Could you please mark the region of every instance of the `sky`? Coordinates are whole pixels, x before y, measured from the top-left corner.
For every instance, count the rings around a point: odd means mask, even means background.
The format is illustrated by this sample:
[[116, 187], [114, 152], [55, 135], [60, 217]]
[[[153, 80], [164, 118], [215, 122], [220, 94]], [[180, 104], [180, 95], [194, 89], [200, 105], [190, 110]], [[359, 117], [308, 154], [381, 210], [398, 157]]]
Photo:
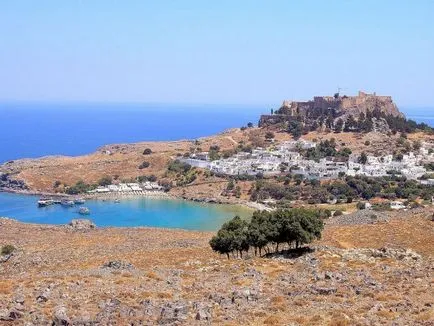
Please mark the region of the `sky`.
[[307, 100], [315, 95], [331, 95], [341, 88], [341, 92], [350, 95], [360, 90], [393, 96], [398, 105], [415, 107], [434, 106], [433, 78], [434, 74], [434, 0], [379, 0], [233, 1], [191, 1], [77, 0], [73, 1], [45, 0], [1, 0], [0, 5], [0, 101], [71, 101], [188, 103], [276, 105], [285, 99]]

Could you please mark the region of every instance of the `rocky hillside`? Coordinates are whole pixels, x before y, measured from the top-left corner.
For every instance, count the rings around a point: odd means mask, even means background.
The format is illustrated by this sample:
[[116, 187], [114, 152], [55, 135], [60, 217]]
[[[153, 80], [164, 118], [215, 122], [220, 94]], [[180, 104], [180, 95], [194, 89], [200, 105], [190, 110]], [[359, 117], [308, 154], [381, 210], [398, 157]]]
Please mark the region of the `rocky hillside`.
[[323, 130], [327, 129], [339, 132], [342, 131], [378, 131], [386, 133], [390, 131], [410, 132], [418, 127], [426, 127], [425, 125], [421, 126], [406, 120], [404, 115], [400, 112], [390, 96], [381, 96], [359, 92], [358, 96], [342, 96], [338, 93], [333, 96], [318, 96], [311, 100], [303, 102], [297, 101], [284, 101], [281, 107], [270, 115], [262, 115], [259, 122], [259, 127], [269, 126], [279, 124], [285, 129], [295, 132], [299, 135], [306, 132], [320, 129]]
[[325, 228], [323, 239], [312, 246], [312, 251], [301, 256], [281, 254], [266, 258], [255, 257], [251, 254], [241, 259], [227, 259], [212, 252], [208, 244], [212, 233], [144, 228], [92, 228], [23, 224], [12, 220], [0, 219], [0, 246], [13, 245], [16, 249], [10, 254], [0, 256], [0, 325], [122, 325], [126, 324], [145, 325], [378, 325], [431, 325], [434, 317], [433, 282], [434, 225], [429, 218], [433, 210], [395, 213], [379, 224], [347, 223], [338, 220]]

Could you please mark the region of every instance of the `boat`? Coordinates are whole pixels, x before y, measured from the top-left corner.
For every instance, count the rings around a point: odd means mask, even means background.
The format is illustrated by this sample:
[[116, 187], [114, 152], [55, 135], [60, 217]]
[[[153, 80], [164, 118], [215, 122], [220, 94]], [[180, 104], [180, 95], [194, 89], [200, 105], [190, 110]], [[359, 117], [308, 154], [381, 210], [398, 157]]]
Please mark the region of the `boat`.
[[74, 201], [73, 200], [69, 200], [63, 199], [65, 200], [62, 200], [60, 204], [63, 206], [67, 207], [71, 207], [75, 205]]
[[90, 212], [89, 208], [85, 207], [80, 207], [78, 213], [82, 215], [89, 215], [90, 213]]
[[47, 198], [42, 198], [38, 200], [38, 207], [44, 207], [49, 206], [54, 204], [54, 200]]
[[115, 203], [120, 203], [120, 200], [119, 199], [115, 199], [114, 202]]
[[74, 200], [74, 203], [77, 204], [84, 204], [85, 203], [85, 199], [81, 198], [78, 198]]

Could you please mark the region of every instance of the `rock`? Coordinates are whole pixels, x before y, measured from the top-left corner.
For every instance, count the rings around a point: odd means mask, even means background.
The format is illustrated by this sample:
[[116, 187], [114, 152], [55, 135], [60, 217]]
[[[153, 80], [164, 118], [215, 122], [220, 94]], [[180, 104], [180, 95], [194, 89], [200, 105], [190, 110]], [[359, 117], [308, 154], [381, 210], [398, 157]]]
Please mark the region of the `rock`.
[[102, 266], [101, 268], [106, 269], [122, 270], [123, 269], [134, 269], [134, 267], [131, 263], [123, 261], [110, 261]]
[[330, 295], [336, 293], [337, 289], [335, 288], [316, 287], [314, 287], [311, 289], [315, 292], [314, 293], [322, 295]]
[[172, 303], [169, 303], [171, 302], [165, 304], [161, 310], [159, 320], [158, 318], [158, 323], [161, 324], [169, 324], [177, 322], [184, 321], [187, 319], [188, 309], [189, 311], [188, 306], [180, 302]]
[[207, 306], [202, 303], [194, 303], [193, 307], [196, 312], [195, 319], [198, 320], [203, 320], [210, 321], [212, 316], [211, 313], [211, 309]]
[[96, 227], [96, 226], [91, 220], [85, 219], [74, 219], [67, 225], [70, 227], [74, 230], [88, 230], [95, 229]]
[[0, 311], [0, 321], [13, 321], [21, 318], [25, 315], [21, 311], [14, 309], [9, 310], [5, 309]]
[[54, 312], [52, 325], [55, 326], [61, 326], [72, 325], [72, 324], [68, 316], [67, 317], [66, 308], [62, 306], [61, 307], [57, 307]]
[[43, 291], [37, 296], [36, 301], [42, 303], [40, 302], [44, 302], [48, 301], [49, 298], [51, 294], [51, 289], [49, 288], [47, 288]]

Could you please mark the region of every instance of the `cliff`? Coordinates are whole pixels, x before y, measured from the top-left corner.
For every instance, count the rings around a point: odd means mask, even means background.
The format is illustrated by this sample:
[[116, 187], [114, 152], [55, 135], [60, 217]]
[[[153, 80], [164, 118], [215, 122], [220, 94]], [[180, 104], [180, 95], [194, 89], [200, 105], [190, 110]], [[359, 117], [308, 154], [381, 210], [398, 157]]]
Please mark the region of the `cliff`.
[[291, 101], [285, 100], [280, 109], [276, 111], [276, 114], [270, 115], [264, 115], [260, 117], [259, 126], [261, 127], [287, 121], [295, 120], [304, 122], [305, 124], [310, 125], [315, 121], [321, 125], [326, 118], [333, 119], [334, 123], [337, 119], [341, 118], [344, 122], [351, 116], [355, 119], [359, 119], [361, 115], [366, 115], [372, 112], [379, 112], [386, 116], [390, 116], [404, 118], [404, 116], [398, 109], [391, 96], [380, 96], [375, 94], [368, 94], [360, 91], [357, 96], [340, 96], [338, 93], [333, 96], [315, 96], [312, 100], [303, 102], [297, 101]]

